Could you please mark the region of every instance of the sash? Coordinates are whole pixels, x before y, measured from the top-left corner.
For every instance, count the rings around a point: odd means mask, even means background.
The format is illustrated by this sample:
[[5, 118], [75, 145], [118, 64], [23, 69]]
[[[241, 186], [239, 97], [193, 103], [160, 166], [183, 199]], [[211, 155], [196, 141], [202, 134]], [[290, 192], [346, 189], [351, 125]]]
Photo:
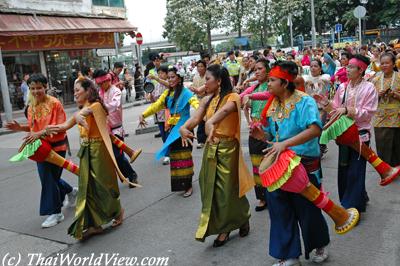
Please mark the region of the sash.
[[189, 89], [183, 87], [183, 89], [175, 105], [176, 106], [172, 106], [172, 97], [167, 97], [167, 105], [172, 115], [173, 114], [179, 113], [181, 116], [177, 124], [173, 126], [166, 140], [161, 149], [157, 152], [155, 156], [156, 160], [159, 160], [167, 154], [170, 145], [178, 139], [180, 138], [179, 130], [182, 125], [190, 118], [190, 108], [189, 101], [193, 94]]

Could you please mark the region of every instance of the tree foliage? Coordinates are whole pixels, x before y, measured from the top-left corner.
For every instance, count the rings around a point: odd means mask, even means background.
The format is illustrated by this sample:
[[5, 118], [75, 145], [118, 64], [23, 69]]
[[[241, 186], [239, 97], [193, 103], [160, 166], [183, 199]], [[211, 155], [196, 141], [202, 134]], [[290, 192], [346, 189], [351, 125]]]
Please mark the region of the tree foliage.
[[222, 24], [223, 10], [223, 0], [216, 0], [212, 1], [208, 0], [167, 0], [167, 15], [164, 26], [165, 30], [163, 36], [173, 42], [179, 47], [186, 50], [199, 48], [199, 46], [206, 46], [210, 54], [212, 53], [211, 38], [211, 30], [219, 28]]
[[[164, 27], [165, 31], [164, 36], [175, 43], [182, 49], [196, 49], [201, 43], [211, 50], [211, 29], [222, 29], [226, 32], [238, 32], [239, 36], [244, 32], [252, 33], [252, 38], [263, 46], [267, 45], [267, 40], [272, 36], [282, 36], [287, 45], [289, 38], [288, 15], [292, 14], [293, 30], [294, 36], [302, 34], [306, 39], [310, 39], [311, 23], [311, 7], [310, 0], [189, 0], [167, 0], [167, 16]], [[359, 1], [347, 0], [314, 0], [316, 29], [319, 35], [331, 31], [336, 23], [344, 24], [344, 29], [350, 35], [354, 35], [359, 21], [354, 17], [353, 11], [356, 6], [360, 5]], [[400, 26], [400, 18], [399, 14], [400, 0], [369, 0], [367, 6], [366, 29]]]

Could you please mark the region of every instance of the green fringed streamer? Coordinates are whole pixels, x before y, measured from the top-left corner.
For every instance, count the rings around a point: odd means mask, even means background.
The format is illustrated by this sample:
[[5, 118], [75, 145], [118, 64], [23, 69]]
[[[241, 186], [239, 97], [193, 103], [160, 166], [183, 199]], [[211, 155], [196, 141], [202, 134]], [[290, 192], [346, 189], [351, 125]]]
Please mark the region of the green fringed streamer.
[[322, 131], [322, 133], [320, 139], [320, 144], [327, 144], [330, 140], [334, 140], [335, 139], [344, 133], [354, 122], [354, 121], [346, 116], [342, 116], [336, 121], [328, 128]]
[[292, 173], [293, 169], [297, 167], [300, 163], [301, 159], [301, 157], [297, 156], [297, 155], [293, 157], [290, 162], [287, 170], [281, 178], [279, 179], [274, 183], [268, 187], [267, 188], [268, 191], [270, 192], [274, 191], [284, 185], [292, 175]]
[[41, 141], [42, 140], [38, 139], [33, 142], [29, 144], [25, 145], [25, 146], [22, 151], [10, 158], [9, 161], [13, 162], [17, 162], [22, 161], [27, 159], [34, 154], [41, 145]]

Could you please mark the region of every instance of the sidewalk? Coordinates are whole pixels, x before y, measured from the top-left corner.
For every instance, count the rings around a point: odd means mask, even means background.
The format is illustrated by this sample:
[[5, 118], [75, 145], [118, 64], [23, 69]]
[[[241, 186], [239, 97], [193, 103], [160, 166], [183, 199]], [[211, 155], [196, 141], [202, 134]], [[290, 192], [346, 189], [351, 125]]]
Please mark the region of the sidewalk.
[[[24, 115], [24, 110], [16, 110], [18, 111], [13, 111], [13, 116], [12, 114], [13, 119], [20, 123], [26, 123], [26, 119]], [[147, 103], [147, 101], [145, 100], [140, 100], [138, 101], [130, 102], [123, 104], [123, 109], [132, 108], [130, 107], [139, 106]], [[3, 135], [15, 133], [15, 132], [9, 130], [4, 127], [6, 123], [5, 117], [5, 113], [1, 113], [2, 123], [3, 121], [3, 126], [0, 130], [0, 136]], [[64, 109], [68, 117], [72, 114], [77, 110], [77, 108], [75, 104], [70, 104], [72, 105], [66, 105]]]

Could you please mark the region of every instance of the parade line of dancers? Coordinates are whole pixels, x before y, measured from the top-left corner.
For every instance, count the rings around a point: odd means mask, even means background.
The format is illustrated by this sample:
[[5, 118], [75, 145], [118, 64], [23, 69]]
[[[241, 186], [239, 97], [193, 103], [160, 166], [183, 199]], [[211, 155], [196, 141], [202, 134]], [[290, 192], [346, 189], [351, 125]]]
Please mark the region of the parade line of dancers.
[[[256, 211], [268, 209], [270, 220], [269, 254], [277, 260], [276, 266], [300, 265], [301, 248], [300, 233], [303, 239], [305, 258], [319, 263], [328, 259], [329, 231], [322, 210], [334, 220], [336, 234], [344, 234], [358, 224], [361, 213], [366, 211], [368, 197], [365, 187], [366, 163], [370, 163], [380, 175], [379, 185], [387, 185], [400, 175], [400, 169], [385, 162], [369, 148], [372, 119], [378, 108], [379, 95], [374, 85], [362, 78], [370, 62], [366, 56], [354, 55], [346, 68], [348, 80], [340, 85], [332, 97], [304, 92], [304, 80], [299, 82], [298, 66], [292, 61], [278, 61], [273, 64], [263, 58], [255, 61], [255, 83], [238, 95], [233, 86], [228, 67], [200, 62], [205, 71], [202, 89], [185, 88], [184, 75], [176, 67], [162, 68], [151, 77], [159, 81], [156, 89], [163, 87], [153, 102], [139, 117], [139, 126], [147, 126], [145, 118], [162, 112], [163, 145], [155, 159], [170, 158], [171, 191], [183, 191], [183, 198], [192, 195], [193, 160], [192, 151], [195, 127], [205, 130], [205, 143], [199, 178], [202, 207], [195, 239], [203, 242], [207, 236], [217, 235], [212, 246], [219, 247], [228, 243], [231, 232], [238, 229], [239, 237], [246, 237], [250, 231], [250, 205], [246, 197], [247, 192], [254, 188], [259, 202]], [[67, 232], [78, 240], [84, 240], [93, 235], [102, 233], [106, 224], [116, 227], [123, 223], [125, 209], [121, 206], [118, 179], [131, 187], [140, 187], [136, 173], [130, 165], [142, 151], [131, 149], [123, 141], [121, 90], [112, 83], [112, 75], [102, 70], [96, 70], [92, 79], [83, 76], [75, 82], [74, 94], [79, 110], [67, 120], [63, 107], [57, 99], [46, 94], [47, 80], [42, 74], [34, 74], [29, 78], [30, 102], [27, 112], [27, 124], [22, 125], [14, 121], [6, 125], [11, 130], [29, 132], [17, 154], [10, 161], [20, 161], [28, 158], [36, 161], [42, 187], [40, 205], [40, 215], [49, 215], [41, 226], [45, 228], [56, 225], [64, 219], [61, 209], [65, 204], [75, 206], [75, 217]], [[332, 139], [339, 144], [339, 160], [338, 179], [340, 204], [334, 203], [322, 188], [321, 150]], [[79, 166], [65, 159], [68, 143], [66, 131], [78, 125], [80, 135]], [[241, 117], [242, 109], [249, 127], [249, 149], [253, 171], [248, 170], [241, 148]], [[74, 188], [61, 178], [63, 168], [79, 176], [78, 188]], [[190, 115], [191, 106], [197, 111]]]

